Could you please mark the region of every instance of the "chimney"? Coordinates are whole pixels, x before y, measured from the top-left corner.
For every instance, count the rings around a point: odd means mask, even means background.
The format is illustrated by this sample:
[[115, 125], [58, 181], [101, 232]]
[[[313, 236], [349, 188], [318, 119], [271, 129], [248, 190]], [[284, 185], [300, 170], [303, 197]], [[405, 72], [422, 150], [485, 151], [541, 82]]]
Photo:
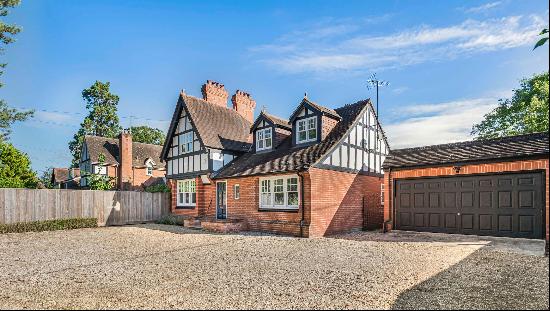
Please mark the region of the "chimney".
[[233, 109], [237, 112], [244, 118], [252, 124], [254, 121], [254, 110], [257, 103], [253, 99], [250, 94], [240, 90], [237, 90], [235, 94], [232, 97]]
[[133, 182], [133, 171], [132, 156], [133, 158], [132, 149], [132, 135], [125, 129], [119, 136], [119, 163], [118, 190], [131, 190]]
[[211, 80], [207, 80], [207, 82], [203, 85], [201, 89], [204, 100], [210, 103], [218, 105], [227, 108], [228, 93], [225, 89], [223, 84]]

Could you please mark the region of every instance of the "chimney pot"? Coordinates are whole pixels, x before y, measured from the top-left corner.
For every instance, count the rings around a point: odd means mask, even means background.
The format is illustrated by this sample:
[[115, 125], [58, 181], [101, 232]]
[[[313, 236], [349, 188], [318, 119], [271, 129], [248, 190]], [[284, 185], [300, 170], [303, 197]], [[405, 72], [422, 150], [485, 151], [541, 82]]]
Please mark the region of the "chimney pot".
[[207, 82], [202, 86], [201, 90], [204, 100], [210, 103], [218, 105], [227, 108], [228, 93], [225, 89], [223, 84], [211, 80], [207, 80]]
[[233, 109], [238, 113], [250, 123], [252, 124], [254, 120], [254, 110], [256, 106], [256, 103], [249, 93], [245, 92], [241, 90], [237, 90], [235, 94], [232, 97]]

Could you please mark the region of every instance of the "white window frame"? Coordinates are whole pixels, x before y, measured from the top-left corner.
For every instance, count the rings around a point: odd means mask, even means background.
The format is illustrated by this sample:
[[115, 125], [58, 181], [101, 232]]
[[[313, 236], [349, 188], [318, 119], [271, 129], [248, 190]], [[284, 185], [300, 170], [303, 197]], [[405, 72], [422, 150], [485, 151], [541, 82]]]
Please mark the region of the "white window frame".
[[[317, 116], [312, 116], [314, 117], [310, 117], [302, 119], [296, 121], [296, 141], [298, 144], [303, 143], [311, 142], [317, 140], [319, 134], [318, 131], [318, 120]], [[301, 132], [305, 132], [306, 136], [304, 140], [300, 139], [300, 133], [303, 133]], [[310, 132], [311, 130], [315, 130], [315, 137], [310, 137]], [[311, 125], [310, 121], [314, 120], [314, 127], [311, 127]], [[304, 124], [304, 128], [300, 131], [300, 127], [302, 123]]]
[[184, 154], [193, 152], [194, 136], [192, 131], [188, 132], [187, 132], [180, 135], [181, 141], [182, 139], [181, 146], [181, 154]]
[[[256, 149], [257, 151], [268, 150], [272, 149], [273, 143], [272, 127], [268, 127], [268, 128], [260, 129], [256, 131]], [[267, 145], [268, 141], [269, 143], [269, 148]]]
[[[280, 175], [282, 176], [268, 177], [259, 179], [259, 209], [264, 210], [268, 209], [275, 210], [298, 210], [301, 201], [300, 184], [300, 178], [296, 175]], [[282, 179], [283, 181], [282, 185], [283, 187], [282, 192], [276, 192], [279, 193], [283, 193], [284, 197], [284, 203], [281, 205], [276, 205], [275, 202], [275, 182]], [[289, 193], [293, 193], [296, 192], [298, 196], [297, 204], [293, 205], [289, 205], [288, 202]], [[263, 199], [264, 195], [269, 198], [268, 203], [263, 203]], [[297, 183], [293, 184], [289, 184], [289, 179], [295, 179]], [[289, 186], [295, 187], [295, 191], [289, 191]]]
[[239, 200], [240, 198], [240, 184], [235, 184], [233, 188], [234, 194], [234, 198], [235, 200]]
[[[178, 180], [177, 183], [177, 206], [188, 206], [186, 207], [196, 206], [196, 179], [185, 179], [183, 180]], [[193, 193], [195, 195], [193, 203]]]
[[146, 163], [146, 175], [149, 176], [153, 176], [154, 164], [154, 162], [153, 161], [149, 159]]

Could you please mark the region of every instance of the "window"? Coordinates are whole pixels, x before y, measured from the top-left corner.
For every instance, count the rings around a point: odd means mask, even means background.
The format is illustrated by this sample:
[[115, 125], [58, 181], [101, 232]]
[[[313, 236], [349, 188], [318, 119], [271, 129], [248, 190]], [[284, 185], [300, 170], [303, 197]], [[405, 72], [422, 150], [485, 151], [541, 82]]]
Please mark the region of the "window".
[[153, 168], [152, 164], [148, 164], [146, 168], [146, 175], [148, 176], [152, 176], [153, 174]]
[[298, 209], [299, 201], [298, 182], [298, 178], [294, 176], [289, 177], [284, 177], [260, 179], [260, 208], [265, 209]]
[[384, 184], [381, 184], [381, 188], [379, 189], [381, 189], [380, 194], [380, 200], [382, 207], [384, 204]]
[[241, 185], [237, 184], [235, 185], [234, 186], [234, 199], [236, 200], [240, 199], [240, 186]]
[[271, 128], [267, 128], [265, 129], [261, 129], [256, 131], [256, 150], [258, 151], [271, 149], [272, 145], [272, 135]]
[[297, 143], [303, 143], [317, 140], [317, 116], [312, 117], [300, 120], [297, 121]]
[[196, 183], [194, 179], [189, 179], [187, 180], [178, 180], [177, 187], [178, 196], [177, 199], [177, 206], [195, 206], [196, 202]]
[[185, 133], [180, 136], [181, 142], [181, 152], [184, 153], [188, 153], [193, 151], [193, 132], [187, 132], [189, 133]]

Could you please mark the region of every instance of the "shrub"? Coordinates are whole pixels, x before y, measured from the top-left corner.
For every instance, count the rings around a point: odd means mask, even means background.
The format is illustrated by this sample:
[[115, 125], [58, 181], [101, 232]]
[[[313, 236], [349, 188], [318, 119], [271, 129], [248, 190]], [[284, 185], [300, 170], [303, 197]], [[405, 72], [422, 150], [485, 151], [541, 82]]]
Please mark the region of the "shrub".
[[170, 188], [167, 185], [163, 184], [156, 184], [158, 185], [153, 185], [146, 188], [145, 191], [148, 192], [154, 193], [158, 192], [162, 192], [166, 193], [170, 192]]
[[173, 215], [164, 215], [166, 216], [162, 216], [160, 219], [156, 221], [157, 224], [172, 225], [178, 225], [182, 224], [181, 220], [177, 217]]
[[92, 228], [97, 227], [97, 218], [73, 218], [69, 219], [61, 219], [41, 221], [27, 222], [16, 223], [10, 224], [0, 224], [0, 233], [10, 233], [33, 232], [47, 231], [64, 230], [83, 228]]

